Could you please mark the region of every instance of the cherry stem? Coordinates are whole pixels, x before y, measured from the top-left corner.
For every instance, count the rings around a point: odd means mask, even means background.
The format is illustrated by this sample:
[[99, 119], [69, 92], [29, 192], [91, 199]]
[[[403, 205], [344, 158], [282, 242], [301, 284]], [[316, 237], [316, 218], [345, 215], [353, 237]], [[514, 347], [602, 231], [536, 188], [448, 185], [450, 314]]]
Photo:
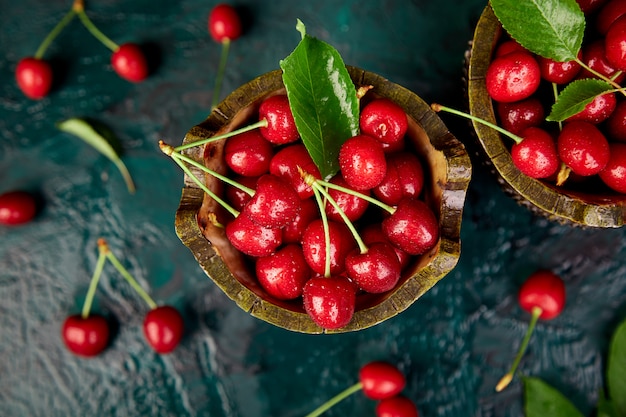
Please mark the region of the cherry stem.
[[83, 25], [84, 25], [91, 34], [113, 52], [117, 51], [119, 48], [119, 46], [109, 38], [100, 31], [96, 26], [89, 18], [86, 13], [84, 9], [84, 5], [82, 1], [76, 1], [73, 6], [73, 9], [78, 16]]
[[304, 417], [316, 417], [322, 414], [331, 408], [338, 403], [351, 395], [356, 392], [362, 389], [362, 384], [363, 383], [359, 382], [355, 384], [336, 395], [313, 411]]
[[46, 37], [42, 42], [35, 53], [34, 58], [38, 59], [42, 59], [47, 49], [54, 40], [74, 17], [76, 13], [74, 9], [70, 9], [51, 31], [50, 31]]
[[215, 109], [218, 105], [221, 87], [222, 82], [225, 71], [228, 56], [230, 47], [230, 39], [226, 38], [221, 42], [222, 46], [221, 56], [220, 58], [216, 80], [213, 93], [213, 98], [212, 103], [211, 110]]
[[531, 317], [527, 331], [518, 351], [514, 361], [509, 371], [500, 380], [496, 386], [495, 390], [499, 392], [506, 388], [512, 380], [518, 366], [526, 350], [537, 322], [543, 311], [540, 307], [536, 306], [532, 308]]
[[[558, 84], [553, 82], [552, 85], [553, 94], [555, 101], [555, 103], [558, 99], [559, 94], [558, 89]], [[562, 121], [558, 121], [559, 129], [560, 130], [562, 130]]]
[[326, 213], [324, 209], [325, 205], [325, 201], [323, 201], [320, 191], [316, 187], [312, 187], [320, 212], [321, 217], [323, 225], [325, 238], [325, 262], [324, 277], [330, 277], [331, 275], [330, 269], [331, 265], [330, 235], [328, 220]]
[[103, 270], [106, 259], [105, 254], [100, 250], [99, 254], [94, 272], [92, 276], [86, 297], [81, 314], [83, 319], [86, 319], [89, 315], [92, 304], [98, 284], [101, 275]]
[[314, 179], [315, 182], [320, 184], [326, 187], [335, 189], [357, 197], [367, 201], [383, 209], [391, 214], [392, 214], [397, 210], [392, 206], [388, 205], [372, 197], [354, 190], [319, 179]]
[[[346, 225], [348, 227], [356, 241], [359, 247], [361, 255], [368, 252], [368, 248], [363, 241], [353, 224], [347, 216], [343, 210], [336, 202], [323, 186], [316, 182], [315, 181], [312, 185], [313, 188], [317, 188], [318, 190], [337, 211]], [[325, 206], [320, 208], [320, 210], [325, 210]]]
[[147, 304], [152, 309], [156, 308], [157, 304], [152, 299], [139, 284], [135, 279], [122, 265], [114, 254], [110, 250], [107, 243], [104, 239], [99, 239], [98, 244], [100, 251], [112, 264], [118, 271], [128, 282]]
[[471, 120], [485, 125], [505, 135], [514, 140], [518, 144], [522, 142], [523, 138], [510, 132], [503, 128], [492, 123], [472, 115], [441, 105], [437, 103], [432, 103], [431, 108], [436, 112], [445, 111], [459, 116], [467, 118]]
[[626, 92], [621, 87], [614, 79], [608, 77], [603, 74], [600, 73], [586, 64], [581, 60], [577, 58], [574, 60], [585, 69], [597, 77], [609, 83], [624, 95], [626, 96]]
[[193, 142], [173, 148], [177, 152], [216, 141], [230, 137], [261, 127], [267, 127], [268, 123], [266, 119], [263, 119], [259, 121], [252, 124], [236, 130], [219, 135]]
[[[163, 153], [171, 157], [174, 162], [208, 195], [228, 211], [236, 218], [240, 213], [218, 196], [212, 191], [201, 181], [191, 171], [185, 164], [183, 161], [188, 162], [204, 170], [208, 170], [209, 169], [193, 160], [175, 152], [173, 147], [164, 143], [163, 141], [159, 141], [159, 146]], [[245, 187], [243, 185], [239, 184], [241, 187]]]

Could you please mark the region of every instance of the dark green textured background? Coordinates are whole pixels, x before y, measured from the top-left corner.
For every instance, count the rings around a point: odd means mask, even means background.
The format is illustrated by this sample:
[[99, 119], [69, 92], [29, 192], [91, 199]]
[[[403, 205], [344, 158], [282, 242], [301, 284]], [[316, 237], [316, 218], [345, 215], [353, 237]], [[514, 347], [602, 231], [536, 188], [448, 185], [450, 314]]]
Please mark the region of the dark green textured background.
[[[564, 392], [589, 416], [602, 386], [608, 337], [626, 313], [626, 247], [624, 230], [586, 230], [558, 225], [534, 216], [505, 195], [476, 157], [462, 229], [462, 255], [457, 268], [403, 314], [365, 331], [341, 335], [315, 336], [291, 333], [252, 318], [227, 299], [203, 273], [174, 233], [173, 221], [182, 185], [182, 172], [157, 149], [159, 138], [178, 145], [188, 129], [208, 115], [220, 49], [209, 37], [205, 23], [214, 1], [87, 1], [88, 14], [101, 30], [118, 43], [131, 41], [143, 44], [156, 66], [151, 78], [137, 85], [120, 80], [109, 67], [110, 52], [74, 20], [45, 54], [54, 64], [59, 79], [54, 91], [41, 102], [25, 99], [12, 81], [18, 59], [34, 53], [43, 37], [69, 9], [71, 1], [0, 1], [0, 192], [18, 188], [38, 192], [45, 204], [34, 223], [15, 228], [0, 227], [0, 416], [209, 416], [216, 417], [301, 416], [355, 381], [360, 365], [378, 358], [398, 364], [409, 380], [404, 393], [416, 402], [423, 416], [521, 416], [522, 394], [519, 378], [502, 394], [492, 389], [509, 364], [528, 324], [528, 315], [520, 310], [514, 296], [521, 282], [537, 267], [551, 268], [565, 279], [569, 298], [561, 317], [538, 325], [520, 372], [541, 377]], [[262, 73], [279, 68], [277, 62], [292, 51], [301, 36], [295, 30], [296, 17], [307, 25], [308, 33], [335, 45], [348, 64], [376, 72], [413, 90], [427, 100], [464, 108], [463, 55], [485, 2], [476, 0], [404, 1], [248, 1], [233, 2], [241, 9], [247, 30], [233, 45], [222, 90], [224, 94]], [[184, 312], [188, 332], [175, 353], [159, 357], [145, 343], [140, 328], [147, 307], [109, 264], [102, 278], [93, 309], [116, 318], [119, 325], [111, 347], [96, 359], [79, 359], [66, 351], [58, 334], [65, 316], [79, 311], [97, 258], [96, 238], [105, 237], [116, 254], [158, 302], [173, 304]], [[73, 116], [92, 117], [116, 131], [124, 149], [124, 158], [137, 184], [137, 195], [129, 195], [114, 165], [80, 140], [55, 130], [54, 122]], [[327, 416], [373, 416], [374, 403], [357, 393], [328, 412]], [[473, 136], [465, 123], [444, 117], [457, 137], [473, 149]]]

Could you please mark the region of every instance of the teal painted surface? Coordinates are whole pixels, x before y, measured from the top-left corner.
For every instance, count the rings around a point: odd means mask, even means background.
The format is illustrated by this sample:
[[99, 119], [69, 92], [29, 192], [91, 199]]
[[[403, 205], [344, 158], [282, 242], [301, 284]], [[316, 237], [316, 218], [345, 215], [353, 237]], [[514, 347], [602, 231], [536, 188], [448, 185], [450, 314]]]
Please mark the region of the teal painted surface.
[[[356, 380], [359, 367], [369, 360], [382, 359], [397, 363], [409, 378], [405, 394], [417, 402], [422, 416], [520, 416], [523, 410], [520, 380], [499, 395], [492, 388], [506, 369], [525, 330], [529, 316], [518, 308], [514, 295], [524, 278], [537, 267], [550, 267], [563, 276], [568, 288], [568, 306], [560, 318], [539, 324], [520, 371], [543, 378], [567, 394], [588, 415], [603, 383], [607, 341], [617, 322], [626, 315], [626, 238], [624, 230], [585, 230], [557, 225], [536, 217], [507, 197], [477, 160], [464, 216], [462, 257], [456, 269], [404, 313], [376, 327], [348, 335], [315, 336], [290, 333], [250, 317], [231, 302], [207, 279], [174, 233], [173, 221], [182, 185], [182, 172], [158, 150], [158, 139], [178, 144], [188, 129], [208, 115], [219, 50], [206, 31], [206, 18], [215, 1], [89, 1], [86, 8], [93, 21], [116, 42], [136, 41], [146, 45], [157, 65], [149, 80], [135, 86], [120, 79], [109, 69], [109, 53], [75, 20], [45, 54], [59, 71], [60, 81], [49, 98], [35, 102], [24, 98], [13, 82], [14, 66], [22, 56], [33, 54], [42, 39], [67, 10], [70, 1], [2, 1], [0, 17], [0, 192], [16, 188], [38, 191], [45, 204], [35, 222], [18, 228], [0, 228], [0, 332], [0, 416], [206, 416], [219, 417], [302, 416]], [[430, 100], [464, 107], [462, 76], [463, 55], [484, 1], [415, 1], [346, 1], [342, 2], [240, 1], [249, 30], [232, 45], [222, 92], [226, 92], [277, 66], [297, 44], [296, 17], [304, 21], [309, 33], [336, 46], [346, 63], [379, 73]], [[140, 326], [147, 307], [110, 266], [105, 269], [93, 309], [116, 318], [118, 328], [109, 350], [89, 361], [70, 355], [58, 335], [65, 316], [79, 311], [97, 258], [96, 238], [105, 237], [118, 256], [158, 302], [173, 304], [183, 311], [189, 331], [173, 355], [157, 356], [144, 342]], [[72, 116], [93, 117], [117, 132], [124, 149], [124, 159], [138, 186], [137, 194], [129, 196], [115, 167], [80, 140], [55, 130], [54, 122]], [[328, 412], [327, 416], [373, 415], [374, 404], [358, 393]], [[467, 125], [452, 118], [445, 118], [457, 137], [471, 146], [473, 138]]]

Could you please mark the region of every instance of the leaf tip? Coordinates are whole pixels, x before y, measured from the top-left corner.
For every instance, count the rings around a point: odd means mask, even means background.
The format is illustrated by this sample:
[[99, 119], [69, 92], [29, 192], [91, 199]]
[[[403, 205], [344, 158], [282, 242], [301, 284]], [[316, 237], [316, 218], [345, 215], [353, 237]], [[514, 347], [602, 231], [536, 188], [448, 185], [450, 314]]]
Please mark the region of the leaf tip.
[[303, 40], [306, 35], [306, 28], [303, 22], [298, 18], [297, 20], [296, 27], [296, 31], [297, 29], [300, 33]]

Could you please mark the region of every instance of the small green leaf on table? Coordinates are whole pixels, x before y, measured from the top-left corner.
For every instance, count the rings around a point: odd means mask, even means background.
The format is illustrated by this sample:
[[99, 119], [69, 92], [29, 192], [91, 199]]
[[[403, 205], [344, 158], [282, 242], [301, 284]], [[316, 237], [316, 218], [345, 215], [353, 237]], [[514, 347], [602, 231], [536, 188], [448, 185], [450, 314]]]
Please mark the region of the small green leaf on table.
[[581, 47], [585, 29], [585, 17], [576, 0], [543, 0], [531, 1], [509, 0], [491, 0], [490, 4], [497, 18], [510, 36], [527, 49], [541, 56], [561, 62], [575, 60]]
[[526, 417], [583, 417], [583, 415], [566, 397], [557, 390], [545, 382], [538, 378], [532, 377], [526, 377], [524, 380], [524, 395], [525, 399], [524, 404]]
[[330, 45], [306, 34], [304, 25], [299, 19], [296, 28], [302, 34], [302, 39], [292, 53], [280, 62], [287, 94], [296, 125], [303, 142], [314, 162], [320, 171], [322, 178], [328, 180], [339, 171], [338, 155], [340, 147], [345, 141], [359, 132], [359, 105], [355, 87], [339, 53]]
[[618, 327], [614, 333], [610, 343], [607, 367], [607, 381], [608, 395], [614, 407], [617, 416], [622, 417], [626, 417], [626, 319]]
[[602, 80], [590, 78], [574, 81], [569, 84], [560, 92], [556, 101], [552, 107], [551, 111], [545, 120], [560, 122], [584, 110], [585, 106], [594, 100], [597, 96], [614, 90], [612, 86], [607, 82]]
[[128, 170], [115, 149], [111, 142], [114, 138], [109, 135], [105, 136], [95, 128], [93, 124], [84, 119], [78, 118], [71, 118], [57, 123], [57, 128], [64, 132], [71, 134], [80, 138], [112, 161], [116, 166], [122, 175], [126, 183], [128, 190], [131, 194], [135, 192], [135, 186], [131, 176]]

